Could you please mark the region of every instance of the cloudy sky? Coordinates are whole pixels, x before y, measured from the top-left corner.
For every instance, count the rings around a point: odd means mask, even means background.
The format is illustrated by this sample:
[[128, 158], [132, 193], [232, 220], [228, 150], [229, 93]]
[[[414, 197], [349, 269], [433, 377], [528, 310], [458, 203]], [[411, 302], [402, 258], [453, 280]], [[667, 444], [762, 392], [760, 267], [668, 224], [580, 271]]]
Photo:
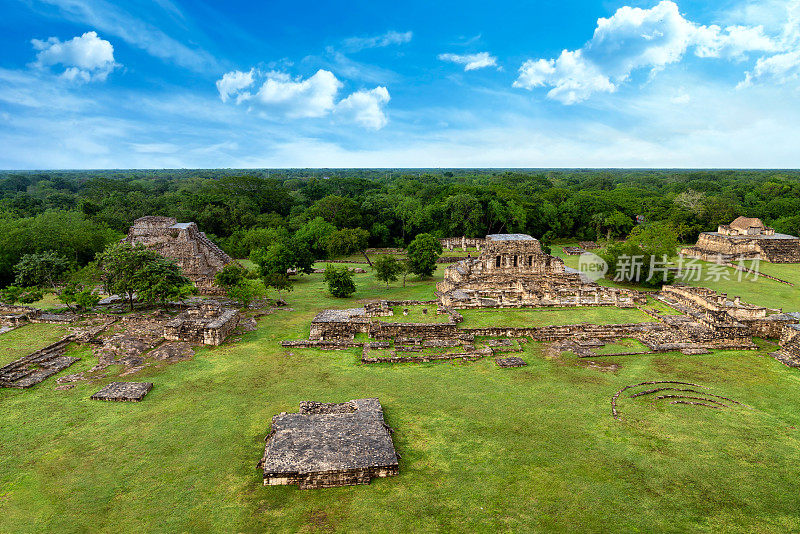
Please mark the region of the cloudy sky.
[[3, 0], [0, 13], [0, 168], [328, 167], [800, 167], [800, 0], [615, 2], [611, 1], [471, 1], [450, 2], [361, 0], [312, 2], [167, 0]]

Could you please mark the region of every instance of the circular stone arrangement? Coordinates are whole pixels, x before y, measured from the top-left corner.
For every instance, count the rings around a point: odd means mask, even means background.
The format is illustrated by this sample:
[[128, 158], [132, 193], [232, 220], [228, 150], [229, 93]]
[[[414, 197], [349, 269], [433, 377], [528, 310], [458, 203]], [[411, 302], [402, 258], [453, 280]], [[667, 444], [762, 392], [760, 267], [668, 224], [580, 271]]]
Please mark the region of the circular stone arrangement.
[[[646, 397], [651, 398], [655, 401], [660, 400], [665, 400], [674, 405], [680, 404], [685, 405], [700, 406], [713, 409], [727, 409], [733, 404], [743, 406], [743, 404], [730, 398], [692, 388], [700, 388], [707, 389], [707, 387], [692, 383], [676, 381], [647, 381], [625, 386], [616, 392], [611, 400], [611, 409], [614, 419], [620, 420], [617, 404], [619, 397], [627, 390], [649, 385], [658, 386], [653, 388], [631, 393], [628, 398], [637, 398]], [[647, 397], [654, 394], [656, 397]], [[691, 386], [689, 387], [678, 387], [680, 386]]]

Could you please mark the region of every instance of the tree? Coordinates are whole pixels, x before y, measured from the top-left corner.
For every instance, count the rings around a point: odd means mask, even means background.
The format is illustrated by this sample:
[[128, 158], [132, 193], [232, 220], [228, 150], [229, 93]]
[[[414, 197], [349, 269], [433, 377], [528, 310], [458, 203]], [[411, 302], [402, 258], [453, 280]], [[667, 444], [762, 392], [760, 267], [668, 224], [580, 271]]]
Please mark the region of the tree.
[[271, 274], [268, 274], [261, 276], [265, 286], [274, 288], [278, 293], [278, 301], [282, 300], [281, 295], [282, 290], [288, 292], [293, 290], [292, 282], [286, 274], [275, 273]]
[[265, 292], [265, 288], [262, 282], [258, 280], [250, 280], [243, 278], [242, 280], [227, 289], [227, 296], [247, 308], [253, 300], [264, 296]]
[[178, 265], [168, 259], [156, 254], [139, 269], [134, 278], [134, 285], [139, 301], [151, 304], [156, 303], [163, 305], [170, 300], [181, 300], [196, 291], [191, 281], [183, 275]]
[[336, 231], [336, 227], [332, 224], [321, 217], [317, 217], [312, 220], [302, 225], [295, 234], [295, 239], [302, 243], [318, 257], [321, 257], [327, 253], [328, 237]]
[[262, 276], [280, 274], [286, 275], [289, 270], [296, 270], [303, 273], [310, 274], [313, 269], [314, 259], [308, 248], [299, 241], [287, 239], [274, 242], [267, 247], [253, 250], [250, 255], [250, 259], [259, 266], [259, 274]]
[[335, 231], [328, 236], [327, 243], [327, 251], [329, 257], [343, 256], [365, 250], [367, 246], [369, 237], [369, 232], [361, 228], [357, 228], [351, 229], [350, 228]]
[[247, 270], [242, 265], [234, 261], [224, 266], [222, 270], [215, 275], [215, 281], [216, 285], [224, 289], [228, 289], [236, 286], [246, 279]]
[[389, 282], [393, 282], [398, 279], [398, 275], [404, 270], [403, 265], [393, 256], [389, 254], [385, 254], [379, 256], [373, 263], [373, 269], [378, 280], [386, 283], [387, 289], [389, 286]]
[[338, 267], [328, 264], [325, 270], [323, 279], [327, 282], [330, 293], [335, 297], [340, 298], [345, 298], [350, 296], [357, 290], [353, 278], [353, 274], [345, 265]]
[[409, 267], [409, 271], [421, 277], [428, 277], [432, 275], [436, 267], [436, 261], [443, 251], [441, 244], [438, 239], [428, 233], [424, 233], [416, 236], [413, 241], [409, 244], [407, 251]]
[[603, 219], [603, 225], [607, 231], [607, 239], [610, 240], [612, 236], [623, 236], [635, 225], [632, 219], [618, 210], [616, 210]]
[[25, 287], [53, 288], [64, 279], [69, 272], [71, 266], [69, 260], [62, 256], [52, 251], [37, 253], [23, 255], [18, 263], [14, 266], [15, 280], [15, 285]]
[[35, 287], [24, 288], [19, 286], [12, 285], [0, 290], [0, 301], [10, 305], [16, 304], [18, 302], [24, 304], [29, 304], [40, 300], [44, 297], [42, 291]]
[[116, 243], [97, 256], [97, 262], [101, 272], [101, 277], [105, 290], [111, 294], [118, 294], [127, 298], [131, 312], [133, 308], [133, 295], [136, 294], [139, 300], [150, 303], [157, 302], [163, 303], [170, 299], [181, 299], [191, 292], [191, 282], [184, 276], [176, 264], [139, 244], [134, 246], [129, 243]]
[[93, 293], [92, 289], [76, 282], [70, 282], [63, 287], [57, 294], [58, 300], [67, 305], [67, 307], [74, 311], [81, 311], [88, 310], [95, 307], [100, 300], [100, 296]]
[[604, 253], [600, 254], [609, 267], [607, 276], [618, 281], [625, 281], [649, 287], [656, 287], [674, 281], [675, 274], [667, 268], [668, 261], [676, 255], [677, 237], [675, 230], [671, 226], [661, 223], [652, 223], [635, 227], [627, 240], [620, 243], [615, 243], [607, 247]]

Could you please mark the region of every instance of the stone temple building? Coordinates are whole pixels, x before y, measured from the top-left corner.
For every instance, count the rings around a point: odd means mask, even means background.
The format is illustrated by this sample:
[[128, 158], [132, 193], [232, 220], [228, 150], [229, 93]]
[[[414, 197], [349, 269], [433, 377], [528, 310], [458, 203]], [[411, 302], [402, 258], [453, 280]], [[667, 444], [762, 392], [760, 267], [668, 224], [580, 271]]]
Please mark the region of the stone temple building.
[[766, 227], [760, 219], [756, 218], [739, 217], [728, 225], [719, 225], [717, 232], [705, 232], [701, 233], [695, 246], [682, 249], [681, 254], [690, 257], [710, 261], [728, 262], [742, 260], [757, 259], [774, 263], [793, 263], [800, 262], [800, 238], [785, 234], [776, 233], [773, 228]]
[[222, 290], [214, 285], [214, 276], [227, 264], [235, 260], [230, 257], [200, 231], [195, 222], [177, 223], [176, 218], [156, 216], [146, 216], [135, 220], [124, 241], [134, 244], [140, 243], [177, 263], [187, 278], [194, 282], [200, 292], [206, 294], [221, 294]]
[[493, 234], [486, 237], [485, 244], [478, 258], [469, 258], [456, 263], [445, 270], [443, 281], [437, 284], [437, 296], [443, 306], [453, 308], [490, 307], [613, 305], [623, 307], [633, 307], [638, 297], [636, 293], [628, 290], [606, 288], [585, 280], [578, 271], [566, 267], [561, 259], [543, 252], [538, 240], [526, 234]]

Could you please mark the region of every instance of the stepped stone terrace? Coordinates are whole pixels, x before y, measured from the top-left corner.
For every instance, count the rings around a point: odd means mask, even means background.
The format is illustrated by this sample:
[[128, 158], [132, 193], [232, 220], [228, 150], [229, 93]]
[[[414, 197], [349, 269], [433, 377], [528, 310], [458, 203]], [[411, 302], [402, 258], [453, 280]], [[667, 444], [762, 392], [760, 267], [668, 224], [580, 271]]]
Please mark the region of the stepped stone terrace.
[[493, 234], [487, 236], [479, 257], [462, 260], [445, 269], [443, 281], [437, 284], [437, 295], [442, 305], [451, 308], [492, 307], [557, 306], [611, 305], [621, 307], [633, 307], [638, 303], [646, 302], [646, 297], [635, 291], [600, 286], [583, 277], [578, 271], [566, 268], [561, 259], [544, 253], [538, 240], [526, 234]]
[[222, 290], [214, 285], [214, 276], [227, 264], [234, 261], [200, 231], [195, 222], [179, 223], [174, 217], [146, 216], [136, 220], [129, 231], [125, 241], [134, 244], [140, 243], [177, 263], [186, 277], [195, 283], [201, 293], [210, 294], [223, 294]]
[[263, 469], [264, 485], [298, 485], [301, 489], [320, 488], [361, 484], [368, 484], [372, 478], [397, 475], [399, 471], [398, 459], [391, 436], [391, 430], [384, 421], [382, 406], [377, 398], [367, 398], [338, 403], [301, 402], [299, 413], [282, 413], [273, 417], [271, 431], [267, 437], [264, 455], [259, 465]]
[[705, 232], [701, 233], [695, 246], [682, 249], [681, 254], [706, 261], [727, 262], [757, 259], [774, 263], [800, 263], [800, 238], [785, 234], [776, 233], [773, 228], [766, 227], [760, 219], [754, 218], [739, 217], [728, 225], [719, 225], [717, 232]]

